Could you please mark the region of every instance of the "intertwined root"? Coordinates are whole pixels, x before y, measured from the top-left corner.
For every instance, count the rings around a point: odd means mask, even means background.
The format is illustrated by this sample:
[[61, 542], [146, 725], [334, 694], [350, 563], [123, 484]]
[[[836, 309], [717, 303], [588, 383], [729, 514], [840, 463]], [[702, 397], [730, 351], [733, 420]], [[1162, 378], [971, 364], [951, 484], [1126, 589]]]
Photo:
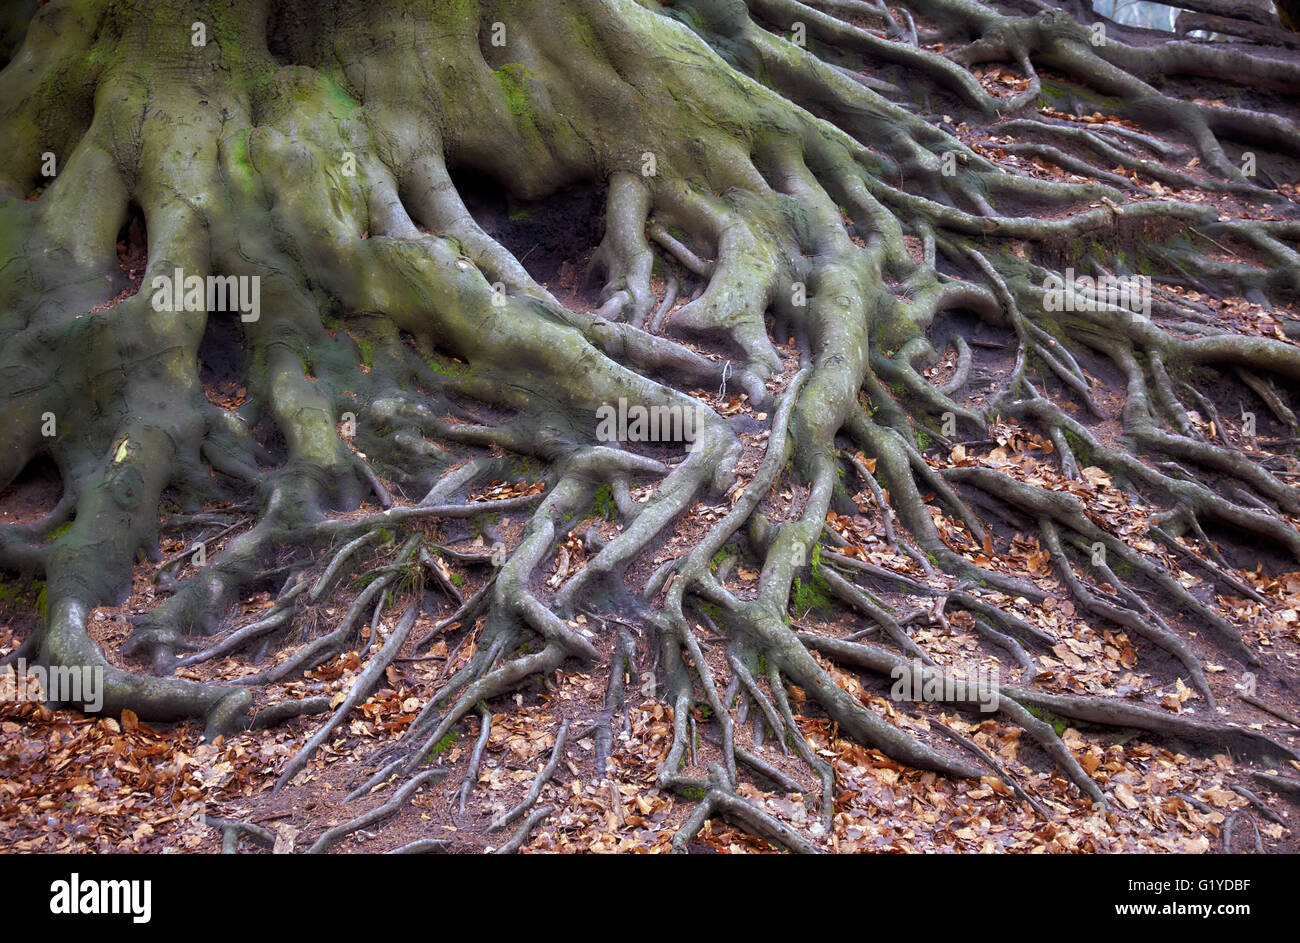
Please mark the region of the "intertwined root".
[[[26, 196], [39, 162], [33, 116], [94, 103], [90, 124], [62, 126], [63, 171], [38, 201], [3, 205], [3, 418], [15, 434], [0, 467], [5, 482], [43, 452], [57, 460], [68, 496], [45, 521], [0, 532], [0, 565], [43, 572], [49, 611], [33, 645], [45, 663], [106, 667], [106, 708], [157, 718], [204, 717], [213, 735], [247, 723], [248, 687], [288, 678], [344, 652], [417, 577], [438, 581], [457, 604], [434, 633], [480, 629], [474, 654], [381, 754], [356, 797], [395, 777], [403, 784], [382, 806], [320, 838], [318, 849], [396, 809], [435, 773], [424, 768], [433, 747], [483, 705], [569, 662], [609, 662], [606, 710], [592, 731], [603, 765], [626, 694], [624, 675], [647, 670], [673, 712], [674, 741], [658, 783], [701, 801], [677, 845], [718, 814], [795, 851], [818, 846], [739, 797], [740, 769], [804, 790], [735, 735], [749, 710], [820, 782], [821, 835], [833, 815], [833, 772], [802, 735], [786, 689], [796, 685], [840, 730], [904, 763], [964, 778], [995, 773], [1031, 804], [1036, 801], [974, 742], [928, 743], [886, 720], [839, 685], [825, 660], [890, 676], [915, 659], [952, 682], [864, 578], [970, 612], [984, 635], [1027, 666], [1056, 639], [984, 598], [986, 589], [1041, 602], [1044, 590], [988, 562], [1000, 539], [978, 506], [1039, 537], [1062, 586], [1086, 612], [1165, 649], [1208, 703], [1214, 694], [1175, 614], [1203, 626], [1224, 656], [1256, 663], [1237, 627], [1063, 489], [1029, 484], [992, 468], [935, 463], [920, 441], [951, 446], [1013, 416], [1052, 442], [1064, 482], [1095, 466], [1163, 510], [1149, 534], [1197, 564], [1223, 589], [1254, 594], [1204, 536], [1211, 525], [1300, 554], [1300, 492], [1238, 445], [1206, 435], [1191, 415], [1215, 406], [1181, 378], [1210, 365], [1233, 368], [1293, 435], [1297, 421], [1273, 380], [1300, 382], [1300, 349], [1285, 340], [1230, 333], [1181, 294], [1160, 289], [1148, 315], [1107, 303], [1062, 312], [1043, 290], [1073, 241], [1142, 243], [1159, 280], [1239, 287], [1282, 303], [1296, 290], [1298, 224], [1286, 203], [1275, 220], [1224, 221], [1208, 206], [1157, 199], [1106, 167], [1119, 160], [1157, 180], [1278, 202], [1230, 161], [1220, 138], [1283, 151], [1300, 143], [1291, 123], [1243, 110], [1181, 101], [1146, 84], [1147, 69], [1122, 42], [1096, 47], [1075, 20], [1050, 10], [1026, 19], [971, 0], [852, 5], [891, 32], [886, 39], [840, 16], [845, 5], [769, 0], [638, 5], [630, 0], [521, 4], [334, 3], [325, 15], [288, 0], [236, 19], [209, 11], [210, 48], [188, 43], [193, 15], [166, 2], [138, 22], [106, 0], [44, 11], [32, 25], [27, 56], [0, 75], [17, 154], [0, 185]], [[451, 170], [469, 165], [528, 200], [580, 179], [606, 182], [605, 234], [591, 261], [604, 282], [593, 314], [563, 303], [470, 215]], [[1112, 95], [1119, 112], [1187, 138], [1209, 179], [1166, 166], [1181, 146], [1120, 125], [1083, 128], [1035, 114], [1000, 125], [1067, 169], [1109, 182], [1058, 183], [1012, 173], [915, 112], [900, 87], [832, 61], [832, 47], [850, 64], [900, 69], [982, 119], [1032, 112], [1048, 70]], [[1112, 701], [1008, 687], [947, 697], [962, 710], [996, 700], [1093, 802], [1106, 798], [1035, 710], [1284, 756], [1290, 751], [1251, 732]], [[161, 569], [170, 597], [139, 622], [125, 653], [149, 658], [154, 677], [113, 668], [86, 632], [89, 609], [121, 595], [138, 549], [155, 557], [163, 494], [179, 495], [185, 524], [222, 551], [183, 580]], [[235, 409], [209, 401], [199, 371], [202, 346], [232, 310], [160, 311], [149, 285], [176, 272], [258, 278], [261, 315], [238, 328], [245, 401]], [[329, 599], [359, 559], [384, 546], [388, 555], [337, 622], [273, 666], [225, 687], [167, 677], [177, 668], [286, 641], [301, 607]], [[460, 562], [493, 569], [478, 591], [465, 599], [429, 555], [431, 528], [482, 527], [523, 510], [523, 533]], [[890, 546], [914, 560], [925, 582], [858, 560], [827, 522], [861, 488], [874, 495]], [[794, 582], [816, 580], [845, 608], [877, 625], [890, 647], [802, 631], [789, 619]], [[960, 331], [929, 337], [956, 310], [1004, 331], [1015, 359], [1008, 378], [982, 402], [964, 400], [976, 357]], [[281, 773], [288, 784], [399, 654], [433, 638], [410, 639], [418, 600], [369, 661], [346, 699]], [[609, 407], [675, 415], [691, 432], [651, 446], [602, 439], [595, 419]], [[691, 548], [634, 582], [631, 575], [699, 501], [724, 497], [730, 507]], [[147, 288], [102, 307], [123, 286], [112, 249], [135, 205], [148, 223]], [[593, 493], [606, 493], [613, 530], [581, 534], [586, 564], [557, 586], [542, 575], [591, 510]], [[1072, 413], [1108, 419], [1093, 379], [1102, 366], [1122, 377], [1124, 449]], [[573, 735], [565, 726], [529, 797], [495, 825], [523, 823], [504, 848], [517, 850], [544, 813], [533, 806]], [[257, 620], [207, 644], [243, 592], [269, 584], [280, 595]], [[1015, 63], [1029, 85], [1011, 100], [993, 98], [968, 69], [987, 61]], [[695, 705], [707, 705], [718, 737], [717, 762], [693, 776]], [[519, 476], [524, 455], [545, 488], [487, 504], [471, 500], [495, 481]], [[75, 62], [85, 80], [77, 103], [60, 102], [42, 77]], [[1179, 49], [1189, 72], [1238, 68], [1229, 53]], [[916, 366], [952, 346], [954, 375], [935, 385]], [[328, 709], [312, 700], [270, 707], [255, 724]], [[756, 592], [727, 583], [733, 560], [757, 565]], [[232, 517], [200, 509], [235, 492], [255, 499]], [[931, 493], [969, 545], [938, 529], [924, 494]], [[715, 407], [740, 390], [752, 412], [731, 422]], [[1233, 245], [1232, 262], [1203, 255], [1206, 243]], [[384, 510], [337, 517], [369, 495]], [[483, 753], [480, 742], [461, 790], [462, 806]], [[1196, 253], [1172, 237], [1187, 228], [1203, 241]], [[651, 290], [656, 265], [669, 276], [665, 298]]]

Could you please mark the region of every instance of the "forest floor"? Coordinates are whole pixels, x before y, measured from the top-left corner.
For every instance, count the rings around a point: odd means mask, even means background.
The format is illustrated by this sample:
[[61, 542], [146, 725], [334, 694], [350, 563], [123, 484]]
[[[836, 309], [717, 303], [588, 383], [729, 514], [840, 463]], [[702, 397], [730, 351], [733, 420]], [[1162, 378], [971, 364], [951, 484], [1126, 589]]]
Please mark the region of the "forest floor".
[[[196, 724], [147, 725], [130, 716], [94, 718], [25, 701], [0, 704], [0, 847], [16, 851], [217, 851], [221, 840], [202, 820], [204, 814], [261, 823], [277, 836], [280, 850], [302, 849], [326, 829], [384, 800], [387, 794], [341, 806], [339, 801], [362, 777], [365, 758], [401, 733], [443, 679], [473, 653], [473, 638], [457, 652], [439, 640], [420, 657], [396, 662], [374, 694], [348, 718], [289, 789], [269, 795], [282, 766], [317, 729], [320, 718], [307, 717], [206, 745]], [[1153, 743], [1129, 730], [1060, 726], [1064, 742], [1116, 801], [1104, 810], [1093, 807], [1016, 728], [919, 704], [897, 712], [880, 685], [839, 671], [835, 680], [881, 714], [922, 734], [930, 724], [949, 724], [995, 755], [1050, 815], [1045, 819], [993, 777], [980, 782], [957, 781], [904, 767], [845, 738], [815, 716], [799, 716], [803, 733], [837, 771], [836, 814], [828, 848], [840, 851], [1224, 851], [1226, 824], [1235, 821], [1232, 851], [1264, 849], [1297, 852], [1295, 808], [1251, 781], [1256, 764], [1174, 743]], [[605, 686], [590, 674], [562, 669], [545, 691], [531, 691], [493, 713], [483, 766], [463, 812], [457, 807], [469, 754], [480, 733], [473, 719], [435, 748], [450, 772], [376, 832], [359, 831], [336, 850], [380, 851], [420, 838], [446, 838], [449, 851], [475, 851], [501, 843], [504, 833], [489, 833], [490, 820], [519, 801], [550, 754], [560, 721], [578, 733], [601, 713]], [[692, 806], [657, 790], [654, 777], [671, 744], [672, 717], [665, 705], [647, 696], [634, 699], [604, 778], [596, 776], [592, 740], [578, 736], [539, 801], [555, 808], [523, 850], [663, 852]], [[1036, 685], [1064, 693], [1109, 693], [1182, 713], [1205, 714], [1200, 701], [1145, 644], [1112, 630], [1092, 627], [1064, 600], [1039, 606], [994, 595], [988, 601], [1009, 608], [1062, 639], [1053, 658], [1041, 657]], [[1264, 658], [1295, 671], [1300, 651], [1300, 572], [1268, 577], [1255, 573], [1252, 582], [1274, 605], [1230, 599], [1251, 646]], [[1213, 649], [1196, 647], [1210, 669], [1220, 719], [1252, 727], [1293, 746], [1300, 745], [1300, 729], [1237, 697], [1238, 674], [1217, 663]], [[363, 663], [353, 651], [296, 680], [258, 690], [259, 705], [297, 696], [344, 696]], [[151, 567], [140, 567], [134, 596], [121, 607], [95, 610], [96, 637], [109, 651], [128, 634], [127, 618], [152, 606]], [[923, 623], [914, 635], [942, 663], [976, 649], [980, 639], [957, 617], [945, 627]], [[742, 783], [741, 791], [780, 819], [805, 831], [816, 819], [799, 794], [765, 793]], [[701, 833], [698, 851], [768, 851], [770, 845], [716, 820]], [[865, 558], [907, 571], [903, 561], [871, 548], [880, 542], [869, 515], [830, 522], [859, 541]], [[32, 618], [10, 599], [0, 611], [0, 652], [12, 650]], [[1038, 463], [1032, 435], [1009, 428], [997, 450], [1030, 469]], [[859, 620], [828, 621], [813, 607], [797, 623], [805, 630], [840, 638], [862, 628]], [[243, 666], [233, 657], [183, 672], [206, 681], [237, 677]], [[427, 589], [430, 604], [411, 634], [416, 639], [456, 608]], [[809, 779], [800, 762], [769, 741], [761, 755], [797, 780]], [[701, 715], [692, 766], [718, 757]], [[1103, 481], [1094, 481], [1096, 507], [1132, 514]], [[1009, 566], [1045, 573], [1037, 548], [1025, 543]], [[1300, 714], [1300, 698], [1279, 689], [1267, 698], [1274, 708]], [[1026, 681], [1018, 667], [1002, 667], [1002, 678]], [[271, 601], [254, 597], [243, 608], [251, 615]], [[709, 653], [715, 672], [726, 673], [725, 658]], [[320, 614], [327, 619], [348, 600], [337, 600]], [[742, 567], [734, 578], [739, 585], [756, 576]], [[1262, 799], [1262, 809], [1236, 787]]]
[[[949, 725], [995, 756], [1039, 806], [1018, 799], [1000, 778], [963, 782], [906, 767], [842, 737], [795, 688], [788, 691], [802, 732], [837, 774], [833, 833], [819, 835], [813, 780], [801, 760], [770, 740], [755, 747], [766, 761], [809, 787], [805, 793], [767, 792], [743, 782], [740, 793], [833, 851], [1118, 852], [1300, 852], [1296, 798], [1275, 794], [1251, 774], [1296, 772], [1124, 729], [1054, 722], [1067, 747], [1113, 801], [1094, 807], [1018, 727], [922, 702], [899, 711], [885, 681], [823, 664], [840, 685], [882, 716], [923, 736], [935, 725]], [[416, 656], [409, 648], [286, 790], [271, 794], [284, 765], [318, 729], [323, 717], [309, 716], [205, 744], [195, 723], [145, 724], [131, 714], [94, 718], [14, 698], [12, 672], [0, 673], [0, 851], [214, 852], [222, 842], [204, 815], [258, 823], [275, 835], [275, 851], [304, 850], [327, 829], [387, 800], [393, 788], [384, 785], [345, 805], [340, 802], [370, 770], [367, 760], [406, 729], [433, 692], [475, 652], [476, 627], [453, 624]], [[448, 852], [499, 847], [512, 830], [489, 831], [491, 820], [520, 801], [551, 754], [559, 725], [568, 720], [571, 738], [538, 803], [552, 809], [521, 850], [532, 852], [664, 852], [694, 804], [657, 789], [655, 776], [672, 743], [673, 716], [644, 681], [650, 665], [641, 663], [606, 772], [598, 773], [590, 730], [603, 708], [606, 680], [568, 663], [541, 683], [493, 705], [483, 761], [462, 812], [459, 799], [481, 720], [473, 714], [433, 750], [447, 773], [384, 823], [352, 833], [335, 851], [382, 852], [421, 838], [445, 839]], [[1025, 482], [1073, 492], [1111, 531], [1158, 558], [1196, 595], [1229, 617], [1264, 664], [1255, 673], [1279, 680], [1251, 691], [1252, 678], [1188, 625], [1170, 621], [1205, 665], [1216, 700], [1215, 720], [1249, 727], [1300, 750], [1300, 570], [1263, 547], [1243, 556], [1221, 547], [1237, 574], [1268, 602], [1218, 595], [1190, 559], [1209, 549], [1189, 541], [1179, 556], [1144, 536], [1152, 509], [1091, 466], [1076, 480], [1063, 479], [1048, 440], [1005, 419], [992, 425], [987, 439], [924, 451], [932, 466], [994, 466]], [[1042, 605], [984, 590], [984, 602], [1011, 611], [1059, 640], [1050, 657], [1038, 657], [1036, 676], [980, 636], [967, 611], [947, 617], [933, 599], [899, 592], [883, 596], [896, 613], [913, 613], [912, 636], [945, 667], [993, 666], [1003, 680], [1052, 692], [1112, 696], [1194, 718], [1212, 714], [1162, 650], [1076, 612], [1037, 541], [990, 519], [991, 541], [981, 546], [935, 502], [930, 512], [952, 547], [980, 565], [1030, 579], [1047, 594]], [[470, 207], [484, 226], [523, 259], [530, 272], [575, 309], [592, 310], [594, 291], [583, 276], [599, 236], [600, 198], [577, 190], [543, 213], [524, 214], [488, 201]], [[364, 666], [363, 649], [392, 629], [408, 598], [424, 600], [410, 640], [419, 639], [459, 608], [448, 582], [466, 597], [490, 576], [490, 568], [439, 555], [446, 579], [416, 584], [361, 633], [360, 646], [302, 676], [254, 688], [255, 708], [287, 699], [324, 696], [340, 703]], [[1193, 380], [1223, 418], [1191, 415], [1209, 438], [1222, 436], [1285, 475], [1300, 476], [1290, 432], [1208, 370]], [[942, 590], [949, 586], [890, 548], [880, 508], [867, 490], [855, 496], [859, 514], [827, 516], [850, 555]], [[142, 670], [116, 653], [135, 617], [155, 606], [157, 564], [137, 566], [132, 596], [121, 605], [94, 610], [90, 630], [115, 664]], [[1300, 314], [1171, 286], [1240, 332], [1289, 339], [1282, 326]], [[694, 507], [627, 576], [637, 588], [661, 562], [685, 554], [729, 506], [727, 498]], [[1012, 347], [973, 320], [958, 325], [977, 353], [969, 401], [998, 388], [1012, 366]], [[40, 586], [0, 582], [0, 658], [22, 644], [39, 618]], [[871, 628], [809, 588], [795, 594], [790, 619], [805, 633], [842, 638]], [[0, 493], [0, 522], [33, 521], [58, 501], [56, 473], [28, 475]], [[1268, 209], [1204, 190], [1174, 190], [1117, 166], [1154, 198], [1213, 202], [1224, 216], [1268, 218]], [[1085, 365], [1106, 418], [1085, 420], [1102, 440], [1118, 441], [1121, 383], [1099, 362]], [[996, 127], [955, 131], [991, 159], [1031, 174], [1071, 176], [1040, 157], [1026, 158], [1002, 150]], [[706, 825], [691, 848], [700, 852], [768, 852], [772, 846], [717, 818]], [[288, 641], [306, 639], [346, 609], [359, 586], [299, 612]], [[697, 708], [689, 764], [699, 776], [720, 756], [707, 712]], [[553, 590], [584, 565], [586, 551], [575, 536], [540, 578]], [[225, 657], [177, 672], [205, 682], [236, 679], [250, 670], [244, 657]], [[774, 521], [796, 517], [807, 495], [788, 484], [774, 489], [766, 511]], [[485, 553], [482, 539], [428, 525], [429, 543], [472, 553]], [[754, 413], [743, 395], [694, 390], [725, 418]], [[256, 619], [275, 599], [261, 592], [225, 620], [229, 631]], [[473, 499], [488, 502], [538, 490], [540, 481], [501, 482]], [[613, 634], [579, 616], [572, 624], [610, 660]], [[244, 395], [236, 381], [213, 375], [207, 392], [214, 401], [235, 405]], [[758, 574], [741, 562], [724, 580], [737, 597], [751, 596]], [[169, 530], [164, 509], [159, 553], [166, 559], [188, 552], [188, 542]], [[1021, 79], [994, 69], [979, 73], [986, 85], [1016, 95]], [[746, 434], [741, 471], [762, 459], [765, 433]], [[120, 252], [124, 269], [140, 271], [142, 252], [127, 235]], [[731, 674], [721, 644], [705, 651], [716, 678]], [[1047, 111], [1044, 118], [1087, 124], [1115, 119]], [[519, 538], [523, 516], [497, 527], [508, 548]], [[928, 371], [937, 383], [955, 366], [952, 350]], [[781, 386], [798, 366], [794, 348], [782, 348], [788, 369], [772, 383]], [[1239, 418], [1249, 408], [1262, 416], [1252, 437]], [[576, 536], [592, 525], [612, 531], [615, 525], [595, 517], [574, 527]], [[260, 668], [292, 654], [288, 647], [266, 656]], [[755, 735], [748, 725], [736, 735], [747, 747]], [[397, 504], [419, 501], [392, 487]], [[207, 547], [214, 555], [235, 532]], [[268, 850], [245, 839], [241, 850]]]

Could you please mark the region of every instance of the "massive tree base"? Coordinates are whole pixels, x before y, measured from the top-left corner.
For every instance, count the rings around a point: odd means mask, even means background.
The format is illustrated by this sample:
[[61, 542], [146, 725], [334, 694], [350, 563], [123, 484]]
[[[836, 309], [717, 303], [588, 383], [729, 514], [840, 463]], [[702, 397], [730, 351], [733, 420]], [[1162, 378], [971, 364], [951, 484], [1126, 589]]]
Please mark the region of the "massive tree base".
[[[656, 783], [699, 804], [672, 844], [680, 850], [715, 815], [791, 851], [822, 850], [835, 814], [835, 771], [805, 734], [809, 717], [905, 766], [1004, 784], [1012, 799], [1049, 813], [984, 747], [941, 724], [909, 723], [872, 693], [905, 676], [950, 708], [1020, 727], [1084, 798], [1104, 805], [1108, 790], [1061, 738], [1053, 719], [1102, 724], [1282, 765], [1297, 749], [1217, 711], [1245, 671], [1262, 693], [1294, 691], [1294, 630], [1242, 633], [1275, 576], [1300, 557], [1294, 301], [1300, 280], [1296, 107], [1300, 60], [1279, 48], [1164, 42], [1110, 23], [1103, 43], [1079, 4], [758, 0], [370, 3], [79, 0], [42, 5], [0, 79], [0, 123], [12, 152], [0, 175], [1, 485], [53, 461], [63, 495], [40, 519], [0, 527], [0, 566], [44, 583], [42, 617], [18, 653], [38, 665], [103, 669], [103, 711], [154, 720], [201, 718], [210, 736], [330, 712], [279, 775], [289, 786], [396, 663], [440, 643], [469, 656], [372, 757], [354, 792], [374, 808], [318, 837], [319, 851], [392, 812], [446, 772], [439, 745], [477, 729], [459, 802], [474, 790], [492, 711], [574, 669], [602, 679], [603, 711], [562, 720], [535, 787], [494, 825], [516, 851], [545, 814], [537, 800], [572, 742], [591, 737], [601, 770], [640, 691], [668, 707], [673, 734]], [[1183, 691], [1174, 710], [1146, 691], [1069, 690], [1042, 663], [1069, 650], [1062, 606]], [[155, 562], [159, 597], [111, 659], [92, 637], [93, 612], [125, 598], [139, 554]], [[252, 708], [256, 693], [356, 651], [357, 680], [337, 704], [311, 697]], [[809, 795], [816, 823], [800, 832], [744, 798], [747, 778]], [[586, 223], [572, 219], [589, 187], [604, 189], [600, 236], [584, 272], [554, 267]], [[1061, 272], [1140, 286], [1140, 301], [1074, 295]], [[979, 639], [963, 652], [927, 650], [925, 624]], [[219, 657], [246, 667], [224, 683], [194, 680]], [[235, 604], [259, 592], [273, 601], [251, 619], [234, 618]], [[800, 757], [802, 778], [774, 766], [772, 751]], [[965, 680], [994, 664], [1020, 682]], [[1223, 298], [1256, 329], [1228, 324]], [[232, 848], [246, 826], [220, 822]]]

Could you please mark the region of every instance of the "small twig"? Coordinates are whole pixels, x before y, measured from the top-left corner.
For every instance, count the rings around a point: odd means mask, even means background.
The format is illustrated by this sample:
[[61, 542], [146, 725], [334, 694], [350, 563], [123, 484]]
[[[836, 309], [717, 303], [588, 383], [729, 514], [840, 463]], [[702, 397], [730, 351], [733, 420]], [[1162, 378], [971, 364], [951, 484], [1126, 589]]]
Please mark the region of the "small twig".
[[201, 545], [206, 550], [207, 546], [219, 540], [248, 523], [251, 518], [245, 517], [227, 526], [211, 537], [190, 544], [187, 548], [168, 557], [158, 564], [156, 571], [160, 573], [169, 569], [176, 564], [192, 556]]

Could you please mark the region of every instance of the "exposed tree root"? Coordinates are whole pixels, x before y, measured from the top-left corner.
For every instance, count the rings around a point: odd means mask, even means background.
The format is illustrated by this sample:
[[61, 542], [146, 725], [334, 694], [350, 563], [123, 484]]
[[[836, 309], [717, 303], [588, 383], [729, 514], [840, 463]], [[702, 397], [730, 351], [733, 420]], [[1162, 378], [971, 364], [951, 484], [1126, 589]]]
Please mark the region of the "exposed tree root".
[[[445, 636], [474, 647], [397, 739], [381, 745], [348, 802], [395, 784], [388, 801], [317, 838], [313, 853], [394, 812], [446, 769], [423, 768], [473, 711], [480, 727], [456, 800], [462, 812], [477, 783], [495, 702], [569, 665], [608, 668], [604, 711], [592, 729], [601, 774], [629, 703], [625, 679], [642, 677], [672, 710], [673, 739], [657, 783], [697, 802], [672, 844], [683, 851], [715, 815], [789, 851], [819, 852], [835, 815], [835, 771], [801, 729], [789, 688], [844, 735], [908, 765], [973, 780], [991, 772], [1046, 819], [1047, 810], [986, 751], [947, 728], [934, 743], [883, 717], [839, 684], [824, 660], [882, 675], [912, 670], [956, 688], [912, 626], [969, 612], [978, 634], [1023, 666], [1023, 683], [947, 698], [950, 707], [977, 712], [991, 693], [1004, 720], [1026, 731], [1088, 802], [1107, 796], [1036, 710], [1273, 759], [1297, 754], [1258, 732], [1111, 698], [1044, 693], [1035, 658], [1061, 641], [985, 593], [1044, 604], [1047, 589], [995, 562], [1005, 526], [1040, 539], [1065, 595], [1090, 616], [1164, 651], [1208, 706], [1216, 703], [1202, 652], [1256, 666], [1260, 655], [1213, 600], [1219, 590], [1264, 600], [1205, 534], [1214, 527], [1300, 558], [1300, 491], [1183, 378], [1215, 368], [1293, 438], [1300, 347], [1280, 338], [1232, 333], [1170, 285], [1291, 305], [1300, 289], [1300, 228], [1290, 201], [1243, 172], [1232, 151], [1299, 152], [1300, 133], [1284, 116], [1178, 97], [1156, 75], [1258, 78], [1281, 96], [1295, 93], [1298, 68], [1182, 41], [1143, 50], [1117, 39], [1095, 46], [1086, 27], [1053, 6], [949, 0], [872, 3], [747, 0], [383, 3], [260, 0], [239, 17], [219, 3], [159, 1], [147, 14], [113, 0], [43, 6], [30, 27], [23, 66], [0, 72], [0, 124], [14, 151], [1, 174], [0, 414], [14, 434], [0, 459], [0, 487], [44, 455], [59, 467], [65, 495], [41, 523], [0, 526], [0, 566], [44, 579], [46, 615], [23, 649], [44, 665], [103, 669], [106, 710], [158, 720], [200, 718], [213, 738], [249, 725], [250, 687], [290, 679], [356, 647], [367, 664], [336, 711], [283, 767], [275, 790], [288, 785], [399, 657]], [[563, 302], [471, 216], [453, 173], [468, 165], [529, 202], [581, 181], [606, 187], [603, 237], [590, 260], [604, 281], [591, 303]], [[1157, 512], [1146, 533], [1116, 529], [1065, 487], [1027, 482], [993, 466], [938, 462], [930, 449], [983, 441], [1008, 417], [1050, 440], [1065, 484], [1099, 471]], [[160, 561], [157, 604], [119, 654], [147, 663], [134, 672], [111, 663], [87, 629], [93, 608], [123, 599], [138, 552], [158, 561], [161, 501], [180, 503], [169, 524], [191, 548]], [[1075, 254], [1097, 275], [1149, 270], [1162, 288], [1148, 315], [1111, 302], [1062, 307], [1049, 286]], [[153, 280], [175, 274], [259, 279], [261, 316], [236, 323], [234, 304], [163, 310]], [[1089, 182], [1013, 173], [928, 111], [931, 99], [1004, 135]], [[737, 792], [742, 769], [819, 798], [819, 821], [803, 836]], [[523, 800], [490, 824], [495, 831], [524, 820], [498, 853], [518, 852], [553, 808], [535, 805], [563, 759], [571, 719], [559, 718], [554, 748]], [[852, 492], [879, 518], [887, 545], [912, 561], [904, 573], [861, 559], [828, 521], [857, 512]], [[1153, 197], [1116, 163], [1154, 181], [1270, 204], [1275, 219], [1221, 219], [1215, 207]], [[200, 364], [231, 332], [247, 399], [228, 409], [206, 396]], [[214, 659], [297, 645], [290, 655], [227, 686], [170, 676]], [[989, 345], [949, 326], [955, 317], [1001, 332], [1014, 365], [999, 388], [968, 398]], [[148, 224], [146, 287], [125, 284], [114, 246], [135, 206]], [[1123, 124], [1079, 125], [1036, 107], [1049, 88], [1081, 104], [1102, 96]], [[850, 623], [847, 639], [804, 630], [796, 603], [811, 585]], [[992, 95], [970, 70], [986, 62], [1018, 69], [1027, 84], [1008, 99]], [[281, 589], [269, 612], [227, 633], [226, 615], [246, 592]], [[427, 574], [453, 611], [412, 643]], [[607, 410], [674, 420], [665, 435], [601, 429]], [[688, 545], [644, 566], [703, 505], [724, 507]], [[1153, 540], [1207, 575], [1210, 603], [1168, 572]], [[329, 631], [304, 638], [298, 616], [338, 597], [347, 609]], [[272, 704], [250, 721], [256, 727], [324, 709], [316, 698]], [[46, 147], [60, 155], [58, 178], [30, 202]], [[775, 763], [762, 738], [800, 759], [813, 787]], [[409, 594], [415, 598], [377, 652], [381, 616]], [[448, 559], [484, 577], [467, 596], [444, 567]], [[251, 826], [214, 820], [232, 851]], [[952, 375], [933, 383], [924, 371], [950, 349]], [[188, 43], [194, 19], [207, 23], [209, 46]], [[904, 69], [914, 90], [869, 74]], [[896, 612], [886, 595], [927, 599]], [[440, 850], [432, 838], [396, 850]], [[483, 38], [502, 25], [504, 48]]]
[[334, 728], [357, 706], [367, 698], [385, 670], [401, 650], [414, 624], [419, 608], [413, 604], [402, 617], [381, 650], [360, 675], [344, 700], [326, 724], [319, 728], [306, 745], [288, 761], [273, 790], [273, 794], [283, 788], [306, 764], [316, 750], [325, 743]]
[[328, 830], [308, 849], [307, 854], [321, 854], [351, 833], [390, 816], [403, 806], [419, 788], [427, 783], [441, 778], [446, 775], [446, 769], [429, 769], [412, 778], [388, 800], [374, 809]]
[[387, 854], [424, 854], [441, 852], [446, 849], [449, 843], [442, 839], [418, 839], [384, 853]]
[[506, 843], [494, 850], [496, 854], [513, 854], [518, 852], [528, 839], [534, 828], [542, 821], [553, 812], [552, 806], [547, 805], [538, 808], [531, 813]]
[[204, 823], [211, 827], [219, 829], [222, 833], [222, 854], [233, 854], [238, 853], [238, 841], [241, 835], [246, 835], [252, 839], [268, 847], [273, 847], [275, 843], [275, 837], [273, 833], [261, 826], [254, 823], [211, 817], [205, 817]]
[[569, 727], [567, 720], [560, 727], [549, 759], [537, 775], [523, 801], [513, 808], [494, 819], [488, 829], [494, 831], [507, 827], [525, 813], [539, 799], [542, 789], [554, 773], [563, 755]]

